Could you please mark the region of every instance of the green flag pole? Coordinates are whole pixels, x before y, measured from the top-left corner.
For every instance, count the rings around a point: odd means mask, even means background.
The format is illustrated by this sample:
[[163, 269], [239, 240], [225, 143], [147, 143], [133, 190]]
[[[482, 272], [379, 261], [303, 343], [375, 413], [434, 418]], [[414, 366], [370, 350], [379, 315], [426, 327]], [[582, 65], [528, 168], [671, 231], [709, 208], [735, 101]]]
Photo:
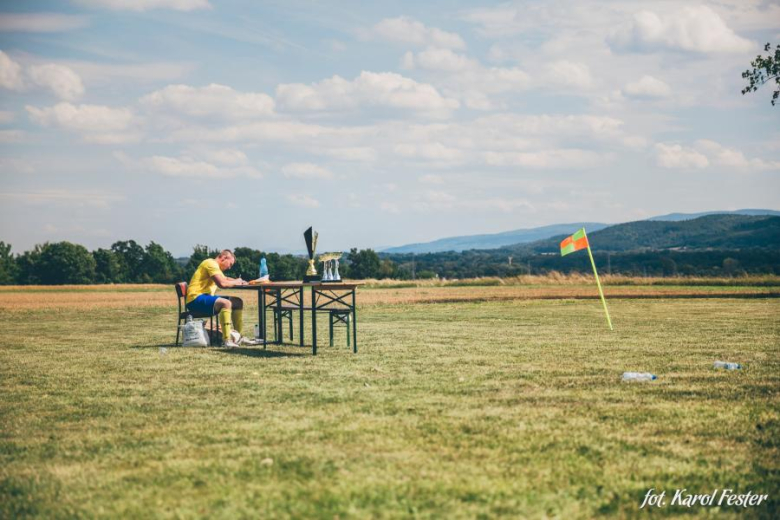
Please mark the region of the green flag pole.
[[[591, 249], [588, 240], [587, 244], [587, 248], [590, 259], [592, 265], [600, 296], [605, 312], [608, 323], [610, 330], [614, 330], [611, 321], [607, 306], [600, 282]], [[587, 235], [583, 227], [583, 232], [587, 238]]]

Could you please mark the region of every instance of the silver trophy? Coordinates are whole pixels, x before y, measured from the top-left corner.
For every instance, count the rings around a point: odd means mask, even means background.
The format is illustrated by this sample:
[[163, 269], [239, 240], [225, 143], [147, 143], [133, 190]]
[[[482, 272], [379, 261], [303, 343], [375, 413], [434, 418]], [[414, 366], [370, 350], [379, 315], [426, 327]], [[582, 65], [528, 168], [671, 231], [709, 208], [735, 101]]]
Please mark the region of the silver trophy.
[[338, 259], [340, 259], [343, 253], [339, 252], [334, 252], [330, 253], [324, 253], [320, 255], [319, 260], [324, 263], [322, 282], [337, 282], [341, 281], [340, 275], [338, 273]]

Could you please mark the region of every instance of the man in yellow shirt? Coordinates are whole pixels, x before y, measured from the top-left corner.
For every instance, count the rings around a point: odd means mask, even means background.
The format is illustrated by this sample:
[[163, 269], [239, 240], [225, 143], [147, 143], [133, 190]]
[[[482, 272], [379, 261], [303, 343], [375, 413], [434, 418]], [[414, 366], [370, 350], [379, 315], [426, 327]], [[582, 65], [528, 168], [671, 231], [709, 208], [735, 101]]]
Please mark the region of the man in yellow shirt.
[[243, 302], [241, 298], [235, 297], [219, 297], [215, 295], [217, 287], [223, 289], [248, 284], [245, 280], [226, 277], [222, 271], [230, 269], [235, 262], [235, 257], [232, 251], [226, 249], [221, 251], [217, 257], [204, 260], [198, 267], [189, 283], [186, 298], [186, 308], [191, 311], [211, 315], [217, 315], [223, 332], [224, 347], [237, 347], [240, 343], [255, 344], [255, 342], [242, 337], [241, 332], [243, 324]]

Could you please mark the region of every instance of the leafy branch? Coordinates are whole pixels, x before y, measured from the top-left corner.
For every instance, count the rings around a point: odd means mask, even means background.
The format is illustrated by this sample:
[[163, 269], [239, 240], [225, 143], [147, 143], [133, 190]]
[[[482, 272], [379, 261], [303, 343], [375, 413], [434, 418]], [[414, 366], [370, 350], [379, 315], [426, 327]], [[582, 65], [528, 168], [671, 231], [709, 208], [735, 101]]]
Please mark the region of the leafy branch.
[[[744, 94], [757, 91], [760, 86], [774, 79], [778, 88], [774, 91], [771, 102], [774, 107], [780, 94], [780, 45], [777, 44], [774, 55], [769, 54], [765, 57], [758, 55], [756, 59], [750, 63], [754, 70], [748, 69], [742, 73], [742, 77], [748, 80], [750, 84], [740, 91]], [[772, 45], [768, 43], [764, 46], [764, 51], [769, 52]]]

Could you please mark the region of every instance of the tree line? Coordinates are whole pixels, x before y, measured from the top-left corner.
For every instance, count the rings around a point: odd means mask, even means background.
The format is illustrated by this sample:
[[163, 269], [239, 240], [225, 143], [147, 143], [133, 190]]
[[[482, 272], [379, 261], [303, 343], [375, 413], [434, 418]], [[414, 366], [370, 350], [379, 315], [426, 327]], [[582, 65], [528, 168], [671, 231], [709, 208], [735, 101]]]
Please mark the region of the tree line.
[[[13, 254], [11, 245], [0, 241], [0, 285], [32, 285], [134, 283], [172, 283], [189, 280], [197, 267], [204, 259], [216, 256], [220, 251], [204, 245], [195, 246], [189, 258], [177, 259], [160, 245], [152, 241], [146, 247], [132, 240], [114, 242], [108, 249], [101, 248], [91, 251], [81, 245], [65, 241], [37, 245], [31, 250], [18, 254]], [[234, 277], [240, 276], [248, 280], [258, 278], [260, 258], [265, 257], [272, 279], [278, 281], [301, 280], [308, 266], [308, 258], [289, 254], [282, 255], [244, 247], [238, 247], [233, 250], [236, 257], [235, 265], [225, 274]], [[338, 268], [342, 278], [364, 279], [376, 277], [384, 264], [372, 249], [360, 250], [353, 248], [345, 257]]]
[[[219, 250], [203, 245], [195, 246], [189, 258], [176, 259], [158, 243], [151, 242], [144, 247], [132, 240], [114, 242], [110, 248], [91, 251], [80, 245], [67, 242], [45, 243], [21, 254], [12, 254], [11, 245], [0, 241], [0, 284], [44, 284], [169, 283], [189, 280], [197, 267], [205, 258], [217, 256]], [[523, 254], [510, 248], [421, 254], [382, 254], [369, 249], [353, 249], [345, 255], [338, 268], [343, 279], [399, 279], [404, 280], [437, 278], [456, 279], [486, 277], [509, 277], [532, 274], [592, 272], [586, 253], [561, 257], [556, 253]], [[749, 274], [780, 274], [780, 250], [773, 248], [751, 248], [735, 250], [651, 250], [620, 252], [593, 252], [599, 272], [632, 276], [739, 276]], [[236, 262], [226, 275], [248, 279], [257, 278], [261, 258], [265, 256], [273, 281], [301, 280], [308, 266], [308, 259], [303, 256], [267, 252], [245, 247], [238, 247], [234, 249]]]

